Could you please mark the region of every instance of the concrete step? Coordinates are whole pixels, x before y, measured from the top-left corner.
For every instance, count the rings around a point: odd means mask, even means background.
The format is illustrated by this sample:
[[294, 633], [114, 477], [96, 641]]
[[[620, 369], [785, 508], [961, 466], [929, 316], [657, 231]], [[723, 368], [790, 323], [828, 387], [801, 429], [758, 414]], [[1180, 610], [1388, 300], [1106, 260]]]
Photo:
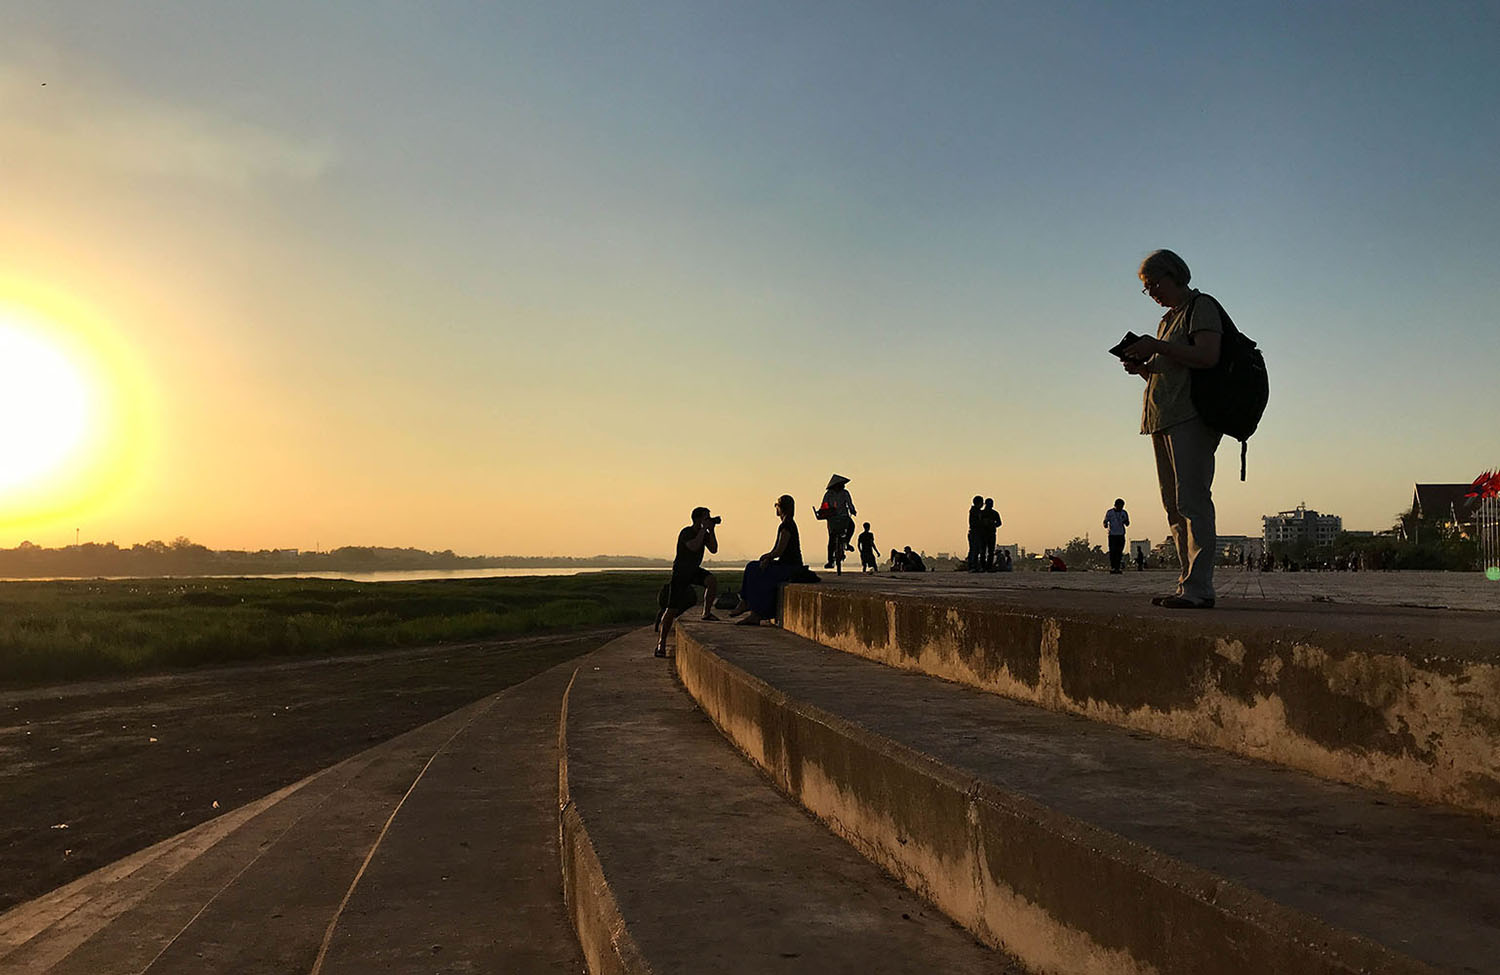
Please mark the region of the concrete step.
[[896, 577], [847, 578], [831, 585], [786, 587], [784, 609], [785, 629], [830, 647], [1048, 708], [1308, 771], [1321, 777], [1445, 804], [1492, 818], [1500, 817], [1500, 613], [1226, 599], [1212, 612], [1159, 610], [1137, 594], [993, 588], [991, 577], [950, 574], [918, 580]]
[[624, 638], [583, 662], [566, 700], [560, 795], [563, 805], [564, 883], [591, 973], [607, 973], [898, 973], [963, 972], [1018, 973], [1023, 970], [1004, 955], [985, 947], [865, 860], [779, 794], [725, 742], [675, 683], [665, 662], [652, 657], [654, 634], [645, 630]]
[[369, 750], [317, 776], [19, 907], [0, 918], [0, 972], [92, 975], [230, 972], [450, 971], [577, 972], [583, 965], [562, 904], [555, 832], [556, 718], [572, 662]]
[[718, 727], [786, 792], [869, 857], [986, 941], [1011, 952], [1037, 971], [1222, 973], [1493, 972], [1500, 954], [1500, 832], [1482, 819], [1026, 704], [835, 651], [776, 629], [679, 623], [676, 668], [688, 690]]

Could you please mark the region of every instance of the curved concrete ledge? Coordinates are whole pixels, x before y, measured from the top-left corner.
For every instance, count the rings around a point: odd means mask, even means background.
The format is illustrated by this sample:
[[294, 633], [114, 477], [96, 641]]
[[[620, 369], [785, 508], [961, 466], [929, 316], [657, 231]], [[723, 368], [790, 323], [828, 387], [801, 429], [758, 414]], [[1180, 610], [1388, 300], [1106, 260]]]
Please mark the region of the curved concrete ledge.
[[618, 905], [605, 878], [603, 869], [585, 823], [570, 797], [567, 742], [568, 713], [573, 683], [578, 678], [576, 669], [562, 700], [558, 734], [559, 773], [558, 778], [560, 818], [559, 832], [564, 899], [586, 961], [590, 975], [650, 975], [651, 969], [629, 935]]
[[783, 790], [847, 841], [988, 944], [1005, 949], [1037, 972], [1076, 973], [1319, 973], [1419, 973], [1433, 970], [1222, 879], [985, 783], [819, 708], [795, 700], [717, 655], [692, 628], [678, 628], [677, 670], [684, 685], [722, 732]]
[[[1124, 615], [1105, 608], [1050, 608], [956, 594], [934, 595], [790, 585], [785, 592], [785, 629], [832, 648], [1057, 710], [1296, 768], [1332, 780], [1385, 790], [1500, 818], [1500, 668], [1494, 661], [1500, 649], [1477, 646], [1469, 635], [1446, 638], [1442, 616], [1373, 608], [1319, 619], [1319, 627], [1278, 625], [1274, 609], [1165, 618]], [[1401, 633], [1423, 627], [1421, 638]]]

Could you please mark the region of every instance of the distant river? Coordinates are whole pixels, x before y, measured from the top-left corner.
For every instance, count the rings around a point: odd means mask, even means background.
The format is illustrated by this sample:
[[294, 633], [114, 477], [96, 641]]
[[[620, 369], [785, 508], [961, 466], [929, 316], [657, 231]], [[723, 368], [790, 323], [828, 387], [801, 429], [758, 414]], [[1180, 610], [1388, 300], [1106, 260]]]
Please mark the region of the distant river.
[[[357, 582], [394, 582], [449, 579], [476, 579], [522, 577], [565, 576], [602, 572], [655, 572], [665, 574], [670, 572], [670, 565], [636, 567], [564, 567], [542, 568], [489, 568], [450, 570], [385, 570], [361, 572], [332, 570], [286, 573], [174, 576], [183, 579], [243, 578], [285, 579], [310, 578], [345, 580]], [[159, 578], [154, 577], [88, 576], [84, 577], [0, 578], [0, 582], [80, 581], [103, 578], [108, 579]]]

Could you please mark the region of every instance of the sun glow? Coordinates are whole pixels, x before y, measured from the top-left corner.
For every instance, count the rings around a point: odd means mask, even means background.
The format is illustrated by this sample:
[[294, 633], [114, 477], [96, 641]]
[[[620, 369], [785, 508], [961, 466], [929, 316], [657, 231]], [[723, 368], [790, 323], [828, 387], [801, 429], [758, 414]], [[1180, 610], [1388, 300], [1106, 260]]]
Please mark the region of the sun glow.
[[0, 362], [4, 370], [0, 385], [0, 498], [52, 472], [77, 451], [86, 438], [90, 414], [95, 410], [94, 398], [81, 372], [59, 349], [46, 343], [43, 338], [0, 320]]
[[77, 303], [0, 280], [0, 526], [23, 531], [65, 516], [83, 515], [120, 494], [138, 468], [145, 439], [143, 385], [127, 351], [101, 318]]

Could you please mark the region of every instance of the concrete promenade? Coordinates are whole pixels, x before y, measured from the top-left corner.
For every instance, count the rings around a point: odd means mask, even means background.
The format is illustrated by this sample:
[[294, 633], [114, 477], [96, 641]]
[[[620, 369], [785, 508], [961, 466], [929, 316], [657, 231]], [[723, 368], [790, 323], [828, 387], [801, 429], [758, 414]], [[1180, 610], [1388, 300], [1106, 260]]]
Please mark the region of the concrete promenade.
[[497, 972], [578, 973], [584, 965], [562, 901], [557, 832], [557, 714], [574, 662], [568, 662], [274, 793], [0, 915], [0, 974], [19, 975], [158, 975], [219, 973], [238, 975]]
[[1500, 943], [1500, 631], [1499, 586], [1478, 576], [1229, 573], [1220, 578], [1221, 607], [1209, 612], [1159, 610], [1145, 598], [1173, 581], [1164, 573], [847, 575], [785, 590], [785, 629], [678, 622], [675, 661], [654, 660], [645, 628], [1, 915], [2, 975], [169, 975], [173, 973], [495, 972], [698, 973], [933, 971], [1346, 975], [1495, 972]]
[[1500, 817], [1500, 614], [1486, 611], [1424, 609], [1387, 605], [1224, 597], [1216, 610], [1168, 610], [1153, 606], [1141, 594], [1100, 591], [1123, 577], [1081, 573], [1070, 585], [1092, 585], [1095, 591], [1043, 587], [1044, 576], [892, 575], [832, 579], [819, 586], [788, 586], [784, 602], [786, 630], [830, 647], [1055, 710], [1297, 768], [1337, 781], [1377, 788]]
[[[1500, 582], [1491, 582], [1481, 573], [1411, 572], [1255, 572], [1235, 567], [1219, 567], [1214, 576], [1219, 597], [1230, 604], [1243, 603], [1327, 604], [1339, 606], [1372, 606], [1466, 610], [1500, 613]], [[999, 593], [1034, 593], [1051, 591], [1075, 593], [1118, 593], [1148, 596], [1171, 591], [1176, 578], [1175, 570], [1126, 571], [1115, 577], [1106, 571], [1028, 572], [977, 574], [947, 572], [911, 574], [882, 572], [872, 575], [859, 573], [857, 563], [851, 572], [847, 563], [843, 575], [814, 567], [824, 582], [936, 587], [944, 591], [984, 590]]]

